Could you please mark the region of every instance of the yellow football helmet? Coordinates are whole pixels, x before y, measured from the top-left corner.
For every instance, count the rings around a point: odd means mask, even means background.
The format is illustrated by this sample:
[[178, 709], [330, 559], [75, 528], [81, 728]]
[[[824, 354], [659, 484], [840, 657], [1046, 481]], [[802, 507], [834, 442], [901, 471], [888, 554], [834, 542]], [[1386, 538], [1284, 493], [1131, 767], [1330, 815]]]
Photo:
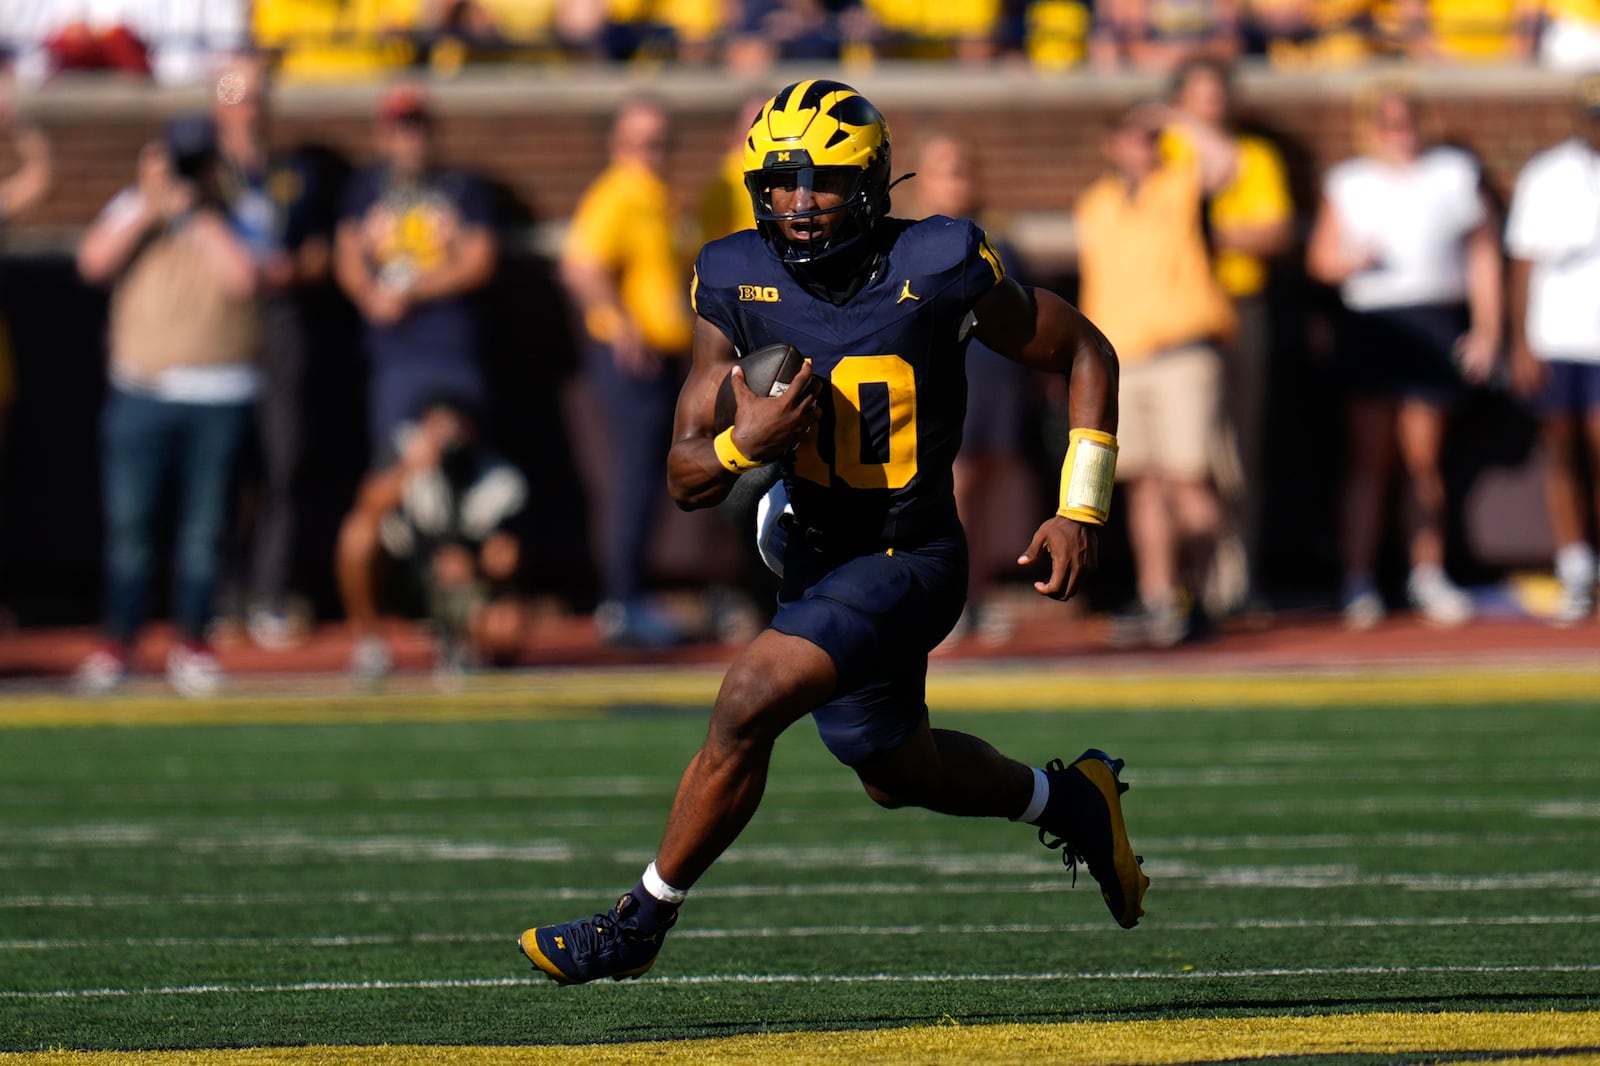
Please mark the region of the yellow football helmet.
[[[834, 81], [812, 79], [787, 86], [763, 106], [752, 126], [744, 150], [743, 169], [759, 233], [782, 261], [793, 264], [809, 263], [860, 242], [889, 209], [891, 140], [888, 126], [877, 109], [850, 86]], [[772, 207], [772, 188], [797, 186], [843, 192], [845, 202], [839, 206], [779, 215]], [[835, 212], [846, 211], [846, 223], [825, 239], [791, 240], [783, 234], [777, 223]]]

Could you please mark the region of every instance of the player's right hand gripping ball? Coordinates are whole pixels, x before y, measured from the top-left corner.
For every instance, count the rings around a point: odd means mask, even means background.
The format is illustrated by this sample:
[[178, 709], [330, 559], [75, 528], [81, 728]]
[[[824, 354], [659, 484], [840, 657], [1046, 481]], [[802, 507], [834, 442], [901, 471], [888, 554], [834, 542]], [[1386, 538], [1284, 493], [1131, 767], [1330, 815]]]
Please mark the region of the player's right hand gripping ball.
[[[758, 349], [739, 359], [735, 365], [742, 369], [747, 386], [758, 396], [782, 396], [804, 363], [804, 357], [796, 347], [786, 343], [776, 343]], [[714, 414], [716, 432], [719, 432], [735, 424], [736, 403], [731, 370], [722, 381], [716, 398]]]

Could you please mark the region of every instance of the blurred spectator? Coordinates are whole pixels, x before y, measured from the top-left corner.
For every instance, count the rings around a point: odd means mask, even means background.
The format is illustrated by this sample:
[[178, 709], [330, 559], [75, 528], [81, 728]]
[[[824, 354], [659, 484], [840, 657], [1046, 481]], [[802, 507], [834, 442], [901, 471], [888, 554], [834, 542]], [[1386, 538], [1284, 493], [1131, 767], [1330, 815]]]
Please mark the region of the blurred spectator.
[[1472, 63], [1500, 63], [1525, 61], [1533, 55], [1539, 0], [1396, 0], [1395, 7], [1405, 54], [1421, 62]]
[[[993, 593], [1000, 573], [1015, 570], [1013, 559], [1002, 547], [997, 553], [990, 516], [1005, 511], [1004, 493], [1020, 484], [1031, 484], [1024, 451], [1030, 426], [1037, 423], [1040, 413], [1031, 400], [1042, 382], [1032, 371], [975, 341], [967, 346], [967, 406], [961, 446], [953, 470], [956, 505], [970, 545], [967, 605], [951, 637], [974, 636], [987, 643], [1000, 643], [1012, 634], [1016, 621]], [[912, 167], [918, 178], [907, 187], [916, 195], [914, 218], [937, 214], [983, 222], [1011, 276], [1023, 277], [1015, 249], [1008, 245], [996, 220], [982, 219], [984, 190], [979, 154], [973, 142], [951, 134], [937, 132], [926, 140]]]
[[743, 156], [746, 141], [753, 123], [769, 95], [752, 95], [742, 103], [729, 128], [729, 147], [722, 157], [717, 170], [702, 196], [700, 207], [700, 241], [706, 243], [740, 230], [756, 228], [749, 194], [744, 181]]
[[[0, 129], [10, 140], [17, 163], [16, 168], [0, 179], [0, 248], [4, 247], [5, 230], [10, 220], [29, 211], [48, 195], [53, 181], [53, 157], [49, 140], [36, 125], [17, 116], [13, 78], [9, 62], [0, 56]], [[0, 469], [5, 456], [9, 415], [17, 392], [9, 326], [4, 315], [4, 304], [0, 301]], [[0, 607], [0, 629], [6, 628], [12, 620], [8, 611]], [[0, 545], [3, 545], [4, 515], [0, 515]]]
[[[1292, 238], [1293, 210], [1285, 165], [1276, 148], [1265, 138], [1236, 130], [1229, 67], [1218, 61], [1198, 57], [1181, 64], [1173, 80], [1172, 103], [1188, 123], [1232, 141], [1236, 161], [1233, 177], [1207, 198], [1207, 219], [1216, 275], [1234, 304], [1237, 326], [1232, 342], [1223, 347], [1222, 415], [1224, 432], [1214, 467], [1215, 477], [1230, 514], [1208, 585], [1207, 608], [1222, 614], [1244, 607], [1257, 587], [1263, 465], [1263, 427], [1271, 368], [1271, 316], [1266, 294], [1271, 260], [1287, 251]], [[1164, 131], [1163, 155], [1179, 161], [1193, 161], [1197, 150], [1182, 122]]]
[[1090, 48], [1090, 61], [1104, 70], [1126, 65], [1144, 71], [1168, 74], [1184, 59], [1197, 55], [1229, 60], [1238, 53], [1238, 0], [1100, 0], [1095, 5]]
[[1376, 0], [1246, 0], [1242, 28], [1242, 49], [1247, 55], [1264, 55], [1274, 68], [1284, 69], [1347, 66], [1366, 61], [1373, 55], [1373, 10]]
[[[335, 267], [338, 282], [362, 315], [369, 366], [368, 430], [375, 478], [399, 459], [398, 437], [403, 425], [417, 414], [426, 398], [448, 392], [476, 410], [486, 410], [489, 390], [478, 352], [479, 317], [470, 296], [491, 281], [498, 260], [488, 186], [474, 176], [436, 169], [433, 159], [433, 121], [420, 90], [404, 83], [387, 89], [380, 102], [375, 132], [380, 163], [355, 175], [346, 191], [336, 232]], [[339, 540], [337, 567], [341, 592], [346, 603], [370, 601], [367, 585], [379, 545], [368, 526], [346, 523]], [[369, 619], [352, 618], [357, 636], [351, 670], [366, 678], [382, 676], [393, 666], [389, 650]]]
[[307, 431], [303, 387], [307, 368], [307, 337], [300, 304], [302, 293], [330, 279], [333, 194], [321, 170], [304, 153], [270, 154], [266, 135], [268, 87], [263, 66], [252, 58], [236, 58], [219, 70], [211, 102], [226, 179], [234, 190], [251, 190], [253, 202], [271, 205], [273, 213], [256, 224], [270, 242], [273, 255], [264, 263], [262, 389], [257, 404], [257, 448], [251, 451], [251, 480], [256, 506], [248, 515], [248, 577], [235, 593], [252, 641], [265, 648], [285, 648], [302, 640], [309, 630], [309, 607], [296, 585], [298, 510]]
[[0, 179], [0, 236], [4, 235], [4, 227], [11, 218], [25, 213], [40, 203], [48, 193], [53, 180], [53, 157], [49, 140], [38, 126], [18, 114], [14, 83], [8, 64], [0, 63], [0, 128], [10, 140], [17, 164], [11, 173]]
[[1542, 15], [1537, 32], [1536, 56], [1540, 64], [1554, 69], [1583, 72], [1600, 69], [1600, 6], [1588, 0], [1524, 0], [1541, 11]]
[[48, 56], [50, 73], [108, 72], [138, 76], [152, 75], [150, 48], [144, 40], [124, 23], [98, 29], [85, 22], [74, 20], [62, 26], [44, 41], [43, 46]]
[[100, 693], [117, 688], [129, 670], [133, 641], [147, 614], [164, 487], [173, 487], [177, 504], [173, 602], [179, 637], [165, 661], [168, 681], [183, 696], [203, 696], [218, 689], [222, 668], [203, 642], [213, 607], [235, 461], [246, 435], [258, 386], [257, 249], [240, 233], [238, 219], [261, 215], [247, 191], [230, 200], [223, 184], [214, 126], [206, 116], [186, 116], [171, 122], [161, 143], [147, 146], [139, 157], [137, 183], [116, 196], [90, 227], [78, 251], [79, 270], [88, 282], [114, 281], [109, 328], [109, 388], [102, 415], [102, 499], [105, 515], [105, 644], [80, 665], [76, 680], [85, 691]]
[[[1518, 176], [1505, 235], [1511, 270], [1510, 287], [1511, 378], [1518, 393], [1531, 400], [1540, 420], [1544, 457], [1547, 506], [1556, 544], [1555, 567], [1562, 596], [1551, 619], [1559, 624], [1573, 624], [1588, 616], [1595, 608], [1596, 555], [1586, 533], [1589, 520], [1600, 519], [1600, 315], [1595, 314], [1600, 298], [1600, 78], [1584, 79], [1574, 136], [1532, 157]], [[1586, 452], [1594, 492], [1592, 505], [1585, 496], [1581, 457]]]
[[427, 42], [429, 66], [436, 75], [453, 73], [466, 64], [546, 61], [556, 56], [559, 3], [553, 0], [428, 0], [424, 31]]
[[1401, 88], [1385, 85], [1359, 107], [1357, 125], [1364, 154], [1334, 166], [1324, 178], [1322, 199], [1308, 247], [1308, 270], [1315, 279], [1338, 287], [1346, 310], [1338, 352], [1346, 388], [1347, 469], [1342, 496], [1343, 617], [1352, 628], [1370, 628], [1383, 618], [1385, 608], [1375, 577], [1389, 483], [1397, 457], [1406, 477], [1403, 520], [1409, 545], [1408, 601], [1434, 624], [1459, 625], [1472, 618], [1472, 600], [1444, 571], [1446, 498], [1440, 462], [1448, 415], [1467, 381], [1485, 380], [1498, 355], [1501, 307], [1501, 263], [1496, 218], [1482, 191], [1479, 163], [1461, 149], [1424, 145], [1416, 100]]
[[894, 57], [925, 59], [952, 59], [966, 63], [988, 62], [996, 56], [1003, 4], [998, 0], [948, 0], [942, 3], [927, 3], [922, 0], [864, 0], [863, 7], [876, 19], [878, 31], [877, 52]]
[[586, 59], [600, 59], [602, 54], [602, 43], [606, 26], [606, 12], [608, 0], [556, 0], [552, 21], [555, 34], [562, 46], [573, 56]]
[[1083, 0], [1029, 0], [1023, 5], [1022, 22], [1023, 47], [1030, 64], [1041, 69], [1058, 71], [1077, 66], [1086, 58], [1092, 19], [1091, 5]]
[[140, 77], [153, 76], [163, 84], [188, 84], [204, 81], [216, 56], [241, 50], [249, 43], [245, 0], [189, 0], [183, 3], [150, 3], [143, 0], [0, 0], [0, 27], [8, 44], [19, 52], [19, 72], [25, 82], [36, 85], [57, 72], [90, 71], [120, 72]]
[[[361, 561], [368, 568], [362, 579], [341, 581], [345, 610], [359, 632], [374, 633], [379, 622], [378, 570], [388, 559], [405, 563], [407, 586], [419, 595], [437, 637], [436, 668], [447, 677], [473, 664], [509, 662], [518, 652], [526, 624], [516, 581], [521, 564], [522, 538], [517, 527], [527, 502], [527, 481], [518, 469], [483, 443], [471, 404], [443, 395], [427, 399], [401, 434], [399, 460], [366, 480], [346, 521], [342, 541], [372, 542], [379, 548]], [[374, 681], [376, 670], [362, 676]]]
[[736, 71], [762, 70], [777, 62], [831, 62], [850, 58], [867, 47], [873, 32], [873, 19], [856, 0], [746, 0], [738, 6], [739, 14], [731, 26], [724, 56], [728, 65]]
[[251, 9], [255, 45], [276, 57], [276, 68], [285, 80], [321, 82], [368, 80], [409, 67], [418, 56], [414, 36], [422, 20], [423, 0], [362, 0], [356, 4], [340, 0], [256, 0]]
[[715, 58], [715, 49], [726, 27], [728, 5], [722, 0], [578, 0], [558, 5], [556, 21], [563, 38], [592, 55], [619, 61], [643, 60], [703, 63]]
[[[24, 214], [43, 201], [52, 186], [54, 167], [50, 142], [39, 127], [17, 115], [13, 79], [8, 63], [0, 63], [0, 129], [9, 139], [18, 164], [12, 172], [0, 179], [0, 246], [2, 246], [6, 227], [12, 218]], [[5, 323], [0, 318], [0, 455], [4, 450], [6, 417], [14, 396], [15, 383]]]
[[[1216, 345], [1227, 340], [1234, 329], [1233, 308], [1213, 273], [1202, 229], [1203, 197], [1224, 187], [1236, 172], [1237, 151], [1232, 141], [1162, 105], [1145, 105], [1125, 112], [1104, 136], [1102, 146], [1110, 169], [1081, 196], [1075, 212], [1081, 280], [1080, 307], [1114, 345], [1121, 365], [1118, 478], [1126, 483], [1129, 535], [1135, 564], [1138, 605], [1114, 624], [1110, 637], [1115, 643], [1170, 646], [1193, 634], [1197, 598], [1209, 569], [1221, 518], [1220, 505], [1212, 485], [1210, 462], [1218, 426], [1222, 366]], [[1196, 150], [1189, 161], [1162, 161], [1158, 145], [1163, 128], [1180, 124]]]
[[610, 449], [607, 478], [590, 488], [602, 506], [600, 565], [604, 598], [595, 618], [602, 637], [611, 643], [656, 646], [678, 642], [682, 634], [645, 601], [650, 545], [666, 490], [661, 472], [670, 440], [674, 409], [693, 329], [689, 311], [687, 253], [677, 240], [678, 209], [663, 175], [671, 131], [669, 115], [654, 101], [637, 99], [624, 105], [614, 120], [609, 141], [610, 163], [588, 188], [578, 206], [562, 253], [561, 276], [587, 334], [584, 357], [585, 376]]

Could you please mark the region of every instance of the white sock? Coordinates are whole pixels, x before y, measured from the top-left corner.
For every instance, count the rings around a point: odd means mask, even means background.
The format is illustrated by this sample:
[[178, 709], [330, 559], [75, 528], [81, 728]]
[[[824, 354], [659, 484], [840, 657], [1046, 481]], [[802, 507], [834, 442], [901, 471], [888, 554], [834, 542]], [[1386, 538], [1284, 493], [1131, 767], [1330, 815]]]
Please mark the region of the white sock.
[[1031, 768], [1034, 775], [1034, 785], [1032, 797], [1026, 809], [1013, 820], [1032, 823], [1041, 816], [1048, 801], [1049, 791], [1048, 779], [1043, 770], [1036, 768]]
[[656, 899], [666, 903], [679, 904], [686, 900], [687, 890], [680, 890], [665, 882], [658, 873], [655, 862], [651, 861], [642, 877], [642, 882], [646, 890]]
[[1436, 563], [1422, 563], [1411, 567], [1410, 578], [1419, 585], [1435, 585], [1449, 581], [1447, 575], [1441, 564]]
[[1596, 574], [1596, 554], [1587, 542], [1578, 541], [1560, 546], [1555, 555], [1555, 572], [1562, 585], [1571, 588], [1585, 588], [1594, 583]]

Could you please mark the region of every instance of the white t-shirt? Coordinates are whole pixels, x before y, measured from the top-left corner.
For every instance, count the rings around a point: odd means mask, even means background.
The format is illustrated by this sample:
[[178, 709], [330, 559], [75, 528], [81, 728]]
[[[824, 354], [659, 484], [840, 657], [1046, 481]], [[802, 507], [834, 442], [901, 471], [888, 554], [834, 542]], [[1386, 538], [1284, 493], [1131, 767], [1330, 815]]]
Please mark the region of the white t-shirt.
[[1509, 213], [1505, 241], [1510, 256], [1531, 262], [1526, 329], [1530, 347], [1541, 358], [1600, 363], [1600, 153], [1573, 138], [1532, 157], [1518, 176]]
[[1353, 255], [1375, 254], [1379, 266], [1349, 277], [1340, 288], [1346, 306], [1360, 311], [1419, 305], [1463, 302], [1467, 292], [1465, 238], [1486, 218], [1479, 190], [1480, 175], [1477, 161], [1460, 149], [1440, 147], [1428, 149], [1410, 164], [1396, 167], [1367, 158], [1350, 159], [1331, 168], [1324, 182], [1325, 193], [1336, 215], [1341, 234]]

